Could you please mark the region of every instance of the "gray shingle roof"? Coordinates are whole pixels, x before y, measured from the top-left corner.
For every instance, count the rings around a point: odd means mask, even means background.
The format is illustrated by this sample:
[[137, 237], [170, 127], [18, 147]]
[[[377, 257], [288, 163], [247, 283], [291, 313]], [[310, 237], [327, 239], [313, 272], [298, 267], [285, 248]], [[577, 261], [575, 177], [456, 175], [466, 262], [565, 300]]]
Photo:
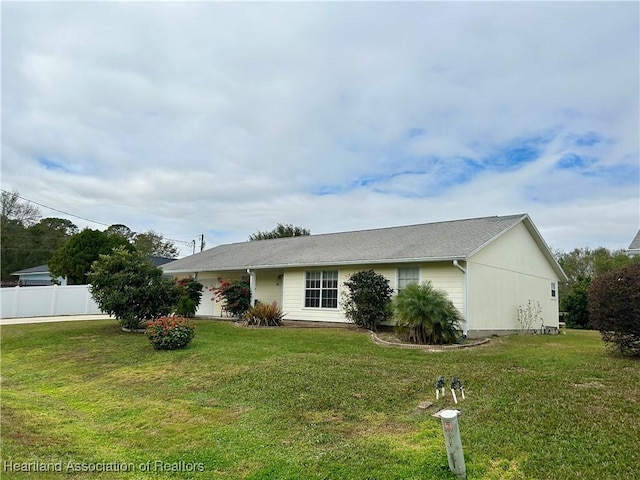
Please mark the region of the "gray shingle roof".
[[49, 272], [47, 263], [43, 265], [39, 265], [39, 266], [32, 267], [15, 272], [11, 273], [11, 275], [15, 275], [36, 274], [42, 274], [46, 273], [47, 275]]
[[[257, 269], [277, 267], [304, 267], [318, 265], [360, 264], [465, 259], [506, 231], [525, 220], [530, 224], [530, 228], [539, 236], [526, 214], [488, 217], [395, 227], [247, 242], [221, 245], [194, 255], [180, 259], [162, 266], [165, 272], [170, 273]], [[548, 250], [541, 237], [541, 244]]]
[[627, 250], [630, 254], [640, 254], [640, 229], [632, 241]]
[[158, 267], [171, 262], [175, 260], [176, 259], [171, 258], [155, 256], [148, 256], [149, 261], [151, 262], [153, 266]]

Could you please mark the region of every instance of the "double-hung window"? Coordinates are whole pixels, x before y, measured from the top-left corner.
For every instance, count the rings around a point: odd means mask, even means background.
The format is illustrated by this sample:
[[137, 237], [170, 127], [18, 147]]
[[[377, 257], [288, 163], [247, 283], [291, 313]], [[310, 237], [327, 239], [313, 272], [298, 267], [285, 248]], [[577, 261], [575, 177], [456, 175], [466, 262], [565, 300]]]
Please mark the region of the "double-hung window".
[[305, 307], [318, 308], [337, 308], [338, 304], [338, 270], [332, 271], [310, 271], [306, 272], [305, 290]]
[[415, 267], [410, 268], [399, 268], [398, 272], [397, 291], [399, 292], [408, 285], [412, 283], [419, 283], [420, 280], [419, 275], [419, 268]]
[[557, 297], [556, 282], [551, 282], [551, 290], [550, 295], [551, 293], [551, 298], [554, 299]]

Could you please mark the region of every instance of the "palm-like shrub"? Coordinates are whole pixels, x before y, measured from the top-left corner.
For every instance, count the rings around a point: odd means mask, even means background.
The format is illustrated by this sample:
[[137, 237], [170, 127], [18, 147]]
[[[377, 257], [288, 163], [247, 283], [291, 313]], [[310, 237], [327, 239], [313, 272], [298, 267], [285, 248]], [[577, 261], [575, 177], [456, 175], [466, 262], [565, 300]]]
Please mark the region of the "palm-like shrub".
[[409, 284], [399, 292], [392, 302], [396, 325], [396, 331], [404, 340], [421, 344], [445, 344], [458, 342], [460, 334], [461, 314], [447, 297], [445, 293], [434, 289], [429, 281], [422, 284]]
[[248, 326], [279, 326], [283, 325], [283, 319], [284, 315], [280, 307], [274, 302], [270, 304], [264, 303], [259, 303], [248, 310], [244, 315], [243, 325]]

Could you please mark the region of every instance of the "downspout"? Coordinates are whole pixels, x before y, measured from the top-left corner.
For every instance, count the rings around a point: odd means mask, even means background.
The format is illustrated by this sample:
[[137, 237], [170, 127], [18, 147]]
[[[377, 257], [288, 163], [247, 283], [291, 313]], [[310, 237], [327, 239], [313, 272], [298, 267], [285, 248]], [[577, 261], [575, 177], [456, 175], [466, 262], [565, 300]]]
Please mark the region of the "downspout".
[[468, 277], [466, 269], [459, 264], [458, 260], [453, 260], [453, 265], [461, 271], [464, 275], [464, 281], [463, 296], [464, 294], [463, 307], [464, 311], [463, 313], [464, 319], [463, 332], [463, 336], [467, 338], [468, 332]]
[[255, 279], [254, 272], [250, 269], [247, 268], [246, 271], [249, 274], [250, 278], [250, 289], [251, 299], [254, 305], [255, 305]]

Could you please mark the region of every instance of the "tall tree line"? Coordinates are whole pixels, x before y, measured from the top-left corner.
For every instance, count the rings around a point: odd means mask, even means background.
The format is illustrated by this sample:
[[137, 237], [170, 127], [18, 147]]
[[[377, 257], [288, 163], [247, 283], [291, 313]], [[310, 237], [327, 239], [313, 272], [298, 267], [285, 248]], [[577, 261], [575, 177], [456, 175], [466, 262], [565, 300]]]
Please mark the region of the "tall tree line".
[[83, 283], [86, 279], [86, 274], [92, 262], [102, 253], [109, 253], [116, 245], [127, 245], [147, 256], [159, 256], [169, 258], [177, 258], [178, 250], [172, 241], [165, 240], [162, 235], [152, 230], [141, 233], [132, 232], [127, 226], [121, 224], [113, 225], [104, 231], [86, 229], [81, 232], [75, 224], [69, 220], [58, 218], [43, 218], [38, 207], [21, 199], [17, 191], [9, 192], [3, 191], [1, 195], [0, 230], [0, 247], [1, 277], [2, 281], [14, 281], [18, 279], [10, 273], [44, 264], [49, 264], [50, 272], [55, 276], [70, 276], [71, 283]]
[[72, 236], [78, 233], [78, 227], [68, 220], [59, 218], [42, 218], [40, 211], [37, 207], [20, 199], [18, 192], [1, 192], [0, 233], [1, 277], [2, 281], [17, 280], [10, 275], [13, 272], [47, 263], [55, 251], [59, 248]]

